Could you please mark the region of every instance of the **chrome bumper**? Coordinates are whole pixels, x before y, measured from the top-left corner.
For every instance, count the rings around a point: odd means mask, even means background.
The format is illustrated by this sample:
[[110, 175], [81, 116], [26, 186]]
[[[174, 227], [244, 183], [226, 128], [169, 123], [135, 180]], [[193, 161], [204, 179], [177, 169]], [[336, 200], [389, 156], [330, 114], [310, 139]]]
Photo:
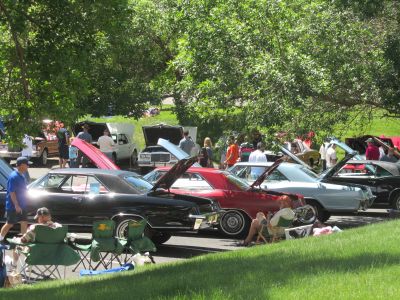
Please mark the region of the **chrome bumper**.
[[217, 225], [219, 222], [220, 217], [223, 213], [223, 211], [217, 211], [219, 212], [205, 213], [207, 214], [196, 215], [190, 214], [188, 218], [195, 219], [194, 228], [192, 229], [196, 230], [201, 229], [211, 228]]

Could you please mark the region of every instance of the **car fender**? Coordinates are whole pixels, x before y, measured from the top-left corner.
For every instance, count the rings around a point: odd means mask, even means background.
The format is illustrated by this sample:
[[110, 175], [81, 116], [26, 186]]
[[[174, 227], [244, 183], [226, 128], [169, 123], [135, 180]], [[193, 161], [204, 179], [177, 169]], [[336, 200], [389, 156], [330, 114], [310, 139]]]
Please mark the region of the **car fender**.
[[400, 192], [400, 188], [395, 188], [397, 189], [392, 190], [389, 195], [389, 202], [391, 202], [395, 196], [399, 194]]
[[[109, 219], [116, 221], [114, 220], [118, 220], [120, 218], [128, 217], [132, 217], [136, 219], [146, 219], [143, 216], [137, 213], [127, 212], [121, 212], [119, 213], [114, 215]], [[148, 220], [146, 220], [150, 227], [152, 227]]]

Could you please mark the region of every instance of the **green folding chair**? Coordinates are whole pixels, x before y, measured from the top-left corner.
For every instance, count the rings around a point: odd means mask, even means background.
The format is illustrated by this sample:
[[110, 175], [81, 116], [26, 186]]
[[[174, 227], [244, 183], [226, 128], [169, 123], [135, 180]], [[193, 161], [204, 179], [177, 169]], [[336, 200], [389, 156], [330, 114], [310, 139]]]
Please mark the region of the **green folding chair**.
[[[74, 267], [73, 271], [75, 271], [81, 264], [84, 269], [95, 270], [100, 266], [102, 266], [106, 269], [113, 266], [111, 265], [115, 259], [121, 267], [122, 263], [119, 257], [122, 253], [124, 249], [124, 246], [118, 238], [114, 237], [115, 223], [113, 220], [104, 220], [100, 221], [97, 221], [93, 223], [91, 243], [86, 245], [75, 243], [74, 247], [79, 253], [81, 258], [78, 264]], [[94, 267], [92, 264], [94, 262]]]
[[129, 221], [128, 226], [127, 239], [120, 239], [121, 244], [123, 244], [126, 255], [125, 256], [125, 263], [131, 260], [134, 255], [138, 253], [147, 252], [156, 252], [157, 250], [153, 242], [149, 238], [144, 235], [144, 231], [147, 224], [147, 220], [143, 219], [138, 221], [134, 220]]
[[[271, 243], [276, 241], [285, 236], [284, 230], [291, 227], [293, 222], [293, 219], [287, 219], [283, 217], [279, 217], [279, 218], [278, 222], [276, 226], [270, 226], [266, 221], [263, 225], [262, 223], [257, 238], [256, 243], [258, 243], [262, 241], [265, 243]], [[282, 234], [277, 233], [282, 231]]]
[[[80, 259], [78, 253], [73, 250], [66, 242], [66, 238], [68, 230], [67, 226], [55, 228], [47, 227], [49, 226], [36, 225], [34, 230], [35, 234], [35, 242], [23, 243], [18, 242], [14, 239], [8, 239], [9, 243], [16, 246], [16, 251], [20, 254], [21, 268], [21, 275], [26, 279], [32, 281], [43, 279], [60, 279], [65, 277], [66, 266], [75, 265]], [[59, 268], [60, 266], [64, 266], [64, 272], [62, 277]], [[22, 262], [22, 254], [25, 259]]]

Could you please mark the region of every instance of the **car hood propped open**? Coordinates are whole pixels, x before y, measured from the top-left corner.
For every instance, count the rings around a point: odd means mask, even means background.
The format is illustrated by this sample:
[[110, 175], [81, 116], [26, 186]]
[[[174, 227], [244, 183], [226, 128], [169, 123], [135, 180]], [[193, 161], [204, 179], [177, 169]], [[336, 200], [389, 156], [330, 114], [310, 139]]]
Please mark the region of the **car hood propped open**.
[[285, 159], [281, 158], [277, 160], [268, 168], [266, 168], [264, 172], [251, 184], [251, 188], [254, 188], [261, 185], [265, 180], [274, 170], [278, 168], [278, 167], [284, 160]]
[[173, 126], [162, 124], [158, 124], [160, 125], [144, 126], [142, 128], [145, 140], [146, 146], [153, 146], [157, 145], [158, 138], [161, 138], [167, 140], [176, 145], [178, 145], [183, 136], [183, 126]]
[[71, 145], [76, 147], [85, 155], [95, 164], [97, 168], [102, 169], [115, 170], [119, 170], [120, 168], [111, 161], [106, 155], [102, 153], [99, 149], [83, 140], [79, 139], [80, 138], [76, 138], [72, 141]]
[[320, 180], [326, 180], [331, 177], [335, 175], [346, 163], [354, 157], [358, 155], [359, 154], [355, 151], [351, 152], [353, 153], [347, 153], [345, 157], [331, 168], [327, 170], [320, 174]]

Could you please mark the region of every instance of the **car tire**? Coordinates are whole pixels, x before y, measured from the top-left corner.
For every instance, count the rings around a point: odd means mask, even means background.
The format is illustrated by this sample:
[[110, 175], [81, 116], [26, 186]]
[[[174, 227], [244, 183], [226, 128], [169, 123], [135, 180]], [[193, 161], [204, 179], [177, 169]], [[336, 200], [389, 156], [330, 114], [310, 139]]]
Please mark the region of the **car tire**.
[[170, 233], [157, 231], [153, 233], [151, 237], [152, 242], [156, 245], [160, 245], [165, 243], [166, 242], [170, 239], [172, 235]]
[[37, 161], [39, 166], [47, 166], [48, 162], [48, 150], [46, 149], [44, 149], [41, 155], [38, 159]]
[[314, 201], [309, 202], [307, 203], [312, 206], [315, 209], [317, 217], [318, 220], [323, 223], [324, 222], [325, 222], [330, 218], [331, 214], [324, 209], [320, 204]]
[[230, 210], [222, 215], [219, 226], [219, 230], [225, 235], [229, 237], [236, 238], [242, 238], [246, 236], [249, 230], [250, 226], [250, 218], [242, 212], [235, 210]]
[[400, 210], [400, 192], [397, 192], [394, 196], [391, 202], [391, 205], [392, 209], [399, 210]]
[[117, 223], [115, 231], [115, 236], [119, 238], [125, 238], [125, 240], [128, 236], [128, 226], [129, 222], [133, 220], [136, 221], [141, 220], [140, 217], [126, 217], [118, 220]]

